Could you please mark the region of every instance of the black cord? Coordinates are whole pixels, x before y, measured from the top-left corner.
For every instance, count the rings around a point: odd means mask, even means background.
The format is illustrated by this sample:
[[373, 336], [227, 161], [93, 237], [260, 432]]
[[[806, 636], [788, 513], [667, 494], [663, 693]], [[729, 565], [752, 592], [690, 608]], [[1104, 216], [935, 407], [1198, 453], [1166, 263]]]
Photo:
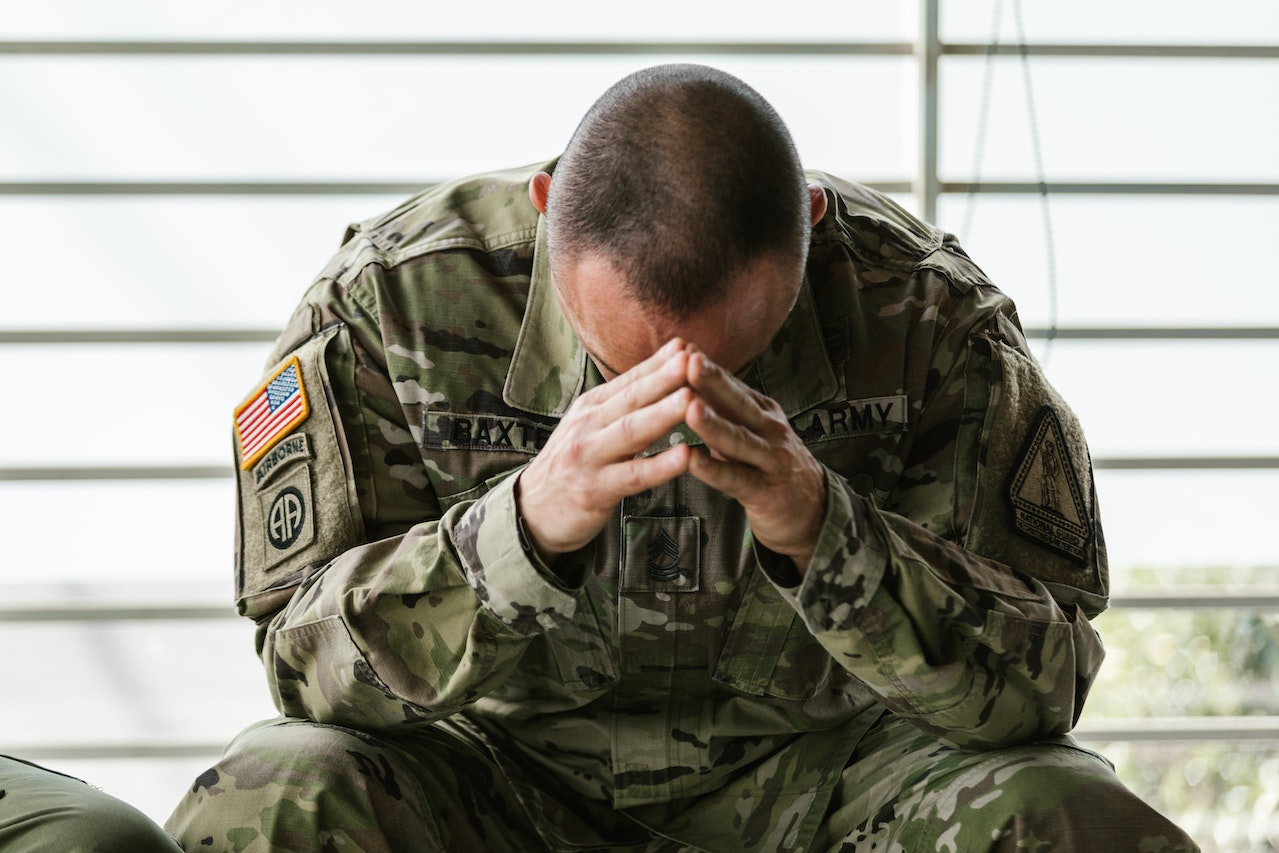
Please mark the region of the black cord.
[[[1037, 123], [1037, 116], [1029, 65], [1029, 53], [1023, 25], [1020, 0], [1013, 0], [1014, 17], [1021, 61], [1033, 158], [1040, 198], [1044, 233], [1047, 274], [1048, 325], [1042, 361], [1046, 364], [1049, 359], [1059, 326], [1058, 289], [1054, 238], [1048, 194], [1048, 189]], [[987, 138], [993, 78], [994, 59], [999, 45], [1003, 0], [995, 0], [990, 38], [988, 42], [979, 109], [972, 175], [972, 185], [980, 184]], [[964, 240], [969, 237], [976, 210], [977, 192], [969, 190], [960, 232]]]

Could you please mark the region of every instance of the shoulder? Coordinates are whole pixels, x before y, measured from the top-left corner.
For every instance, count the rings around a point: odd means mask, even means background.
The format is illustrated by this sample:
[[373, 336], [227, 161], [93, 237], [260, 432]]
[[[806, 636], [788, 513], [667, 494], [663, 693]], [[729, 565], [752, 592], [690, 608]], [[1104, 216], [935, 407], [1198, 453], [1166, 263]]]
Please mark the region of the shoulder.
[[945, 236], [942, 231], [912, 215], [888, 196], [867, 186], [823, 172], [808, 171], [807, 179], [825, 188], [828, 201], [827, 213], [814, 229], [812, 238], [814, 245], [845, 244], [864, 262], [909, 272], [924, 258], [941, 247]]
[[869, 187], [822, 172], [809, 171], [807, 178], [825, 189], [828, 200], [828, 212], [814, 228], [810, 248], [809, 273], [815, 292], [824, 292], [829, 299], [855, 301], [862, 311], [876, 316], [880, 325], [901, 326], [900, 332], [923, 321], [936, 330], [955, 322], [961, 327], [979, 324], [995, 312], [1014, 312], [1011, 302], [962, 248], [955, 236], [915, 216], [888, 196]]
[[531, 248], [535, 241], [539, 214], [528, 198], [528, 183], [537, 171], [551, 168], [551, 162], [470, 176], [433, 185], [383, 214], [348, 227], [341, 249], [319, 276], [347, 285], [372, 263], [387, 271], [414, 259], [436, 252], [463, 250], [492, 254], [523, 246]]

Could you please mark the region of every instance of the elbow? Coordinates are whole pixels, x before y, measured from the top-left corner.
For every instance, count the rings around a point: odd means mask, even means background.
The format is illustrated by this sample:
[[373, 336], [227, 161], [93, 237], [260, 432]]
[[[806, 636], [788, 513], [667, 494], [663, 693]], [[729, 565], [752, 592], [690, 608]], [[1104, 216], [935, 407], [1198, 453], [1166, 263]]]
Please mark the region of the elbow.
[[947, 742], [959, 748], [973, 750], [990, 750], [1014, 747], [1046, 737], [1064, 734], [1073, 728], [1082, 706], [1082, 695], [1078, 695], [1074, 685], [1067, 689], [1046, 689], [1044, 684], [1024, 678], [1004, 678], [988, 671], [974, 678], [965, 697], [954, 706], [938, 712], [915, 716], [920, 725]]
[[1071, 718], [1052, 714], [1037, 715], [1029, 713], [1015, 718], [983, 721], [964, 729], [952, 728], [934, 731], [938, 737], [961, 749], [983, 751], [1011, 748], [1052, 736], [1066, 734], [1072, 727]]
[[946, 731], [938, 731], [938, 735], [963, 748], [978, 749], [1006, 748], [1069, 732], [1077, 723], [1103, 654], [1099, 642], [1080, 642], [1080, 638], [1096, 640], [1096, 634], [1083, 622], [1087, 637], [1078, 637], [1074, 622], [1053, 623], [1044, 628], [1038, 642], [1019, 643], [997, 655], [979, 647], [966, 671], [969, 679], [964, 698], [944, 715]]
[[432, 722], [443, 714], [435, 714], [389, 687], [355, 644], [343, 620], [335, 615], [269, 632], [263, 654], [271, 696], [277, 709], [286, 716], [370, 730], [393, 730]]

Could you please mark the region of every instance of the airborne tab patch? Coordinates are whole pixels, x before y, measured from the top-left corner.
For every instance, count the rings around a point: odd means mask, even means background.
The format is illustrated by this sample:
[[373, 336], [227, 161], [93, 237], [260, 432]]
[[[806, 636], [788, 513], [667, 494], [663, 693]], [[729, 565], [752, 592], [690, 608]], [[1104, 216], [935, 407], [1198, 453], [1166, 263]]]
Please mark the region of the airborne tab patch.
[[234, 415], [236, 435], [242, 470], [248, 470], [277, 442], [308, 417], [309, 407], [298, 357], [294, 356], [277, 369], [249, 398], [236, 409]]
[[280, 441], [268, 452], [261, 459], [253, 470], [252, 480], [255, 487], [260, 488], [278, 472], [294, 461], [310, 459], [311, 453], [306, 433], [297, 433]]
[[1055, 410], [1048, 404], [1040, 409], [1009, 487], [1015, 526], [1021, 534], [1046, 546], [1083, 566], [1087, 566], [1087, 549], [1092, 539], [1091, 513], [1086, 505], [1078, 475], [1070, 455], [1062, 426]]

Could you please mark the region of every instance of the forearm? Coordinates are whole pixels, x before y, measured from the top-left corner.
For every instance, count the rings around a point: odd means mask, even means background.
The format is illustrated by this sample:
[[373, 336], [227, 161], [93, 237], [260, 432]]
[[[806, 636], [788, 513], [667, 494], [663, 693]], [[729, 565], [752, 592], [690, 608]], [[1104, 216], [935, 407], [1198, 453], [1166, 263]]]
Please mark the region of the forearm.
[[422, 523], [403, 535], [357, 548], [340, 555], [295, 593], [290, 603], [267, 627], [263, 656], [273, 697], [284, 714], [371, 728], [389, 728], [429, 721], [457, 712], [502, 682], [519, 660], [530, 639], [573, 617], [574, 596], [542, 577], [530, 563], [515, 534], [512, 483], [510, 477], [479, 501], [455, 506], [438, 522]]

